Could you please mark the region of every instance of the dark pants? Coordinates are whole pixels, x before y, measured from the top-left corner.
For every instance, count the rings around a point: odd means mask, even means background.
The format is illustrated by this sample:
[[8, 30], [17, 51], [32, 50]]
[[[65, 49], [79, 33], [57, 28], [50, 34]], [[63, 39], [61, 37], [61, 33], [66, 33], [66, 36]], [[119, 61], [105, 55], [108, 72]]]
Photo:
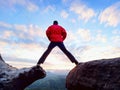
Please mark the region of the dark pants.
[[76, 63], [77, 61], [74, 57], [65, 47], [63, 43], [64, 42], [51, 42], [48, 47], [47, 49], [39, 60], [37, 64], [39, 64], [44, 63], [44, 62], [46, 58], [54, 47], [57, 46], [64, 52], [71, 61], [72, 62]]

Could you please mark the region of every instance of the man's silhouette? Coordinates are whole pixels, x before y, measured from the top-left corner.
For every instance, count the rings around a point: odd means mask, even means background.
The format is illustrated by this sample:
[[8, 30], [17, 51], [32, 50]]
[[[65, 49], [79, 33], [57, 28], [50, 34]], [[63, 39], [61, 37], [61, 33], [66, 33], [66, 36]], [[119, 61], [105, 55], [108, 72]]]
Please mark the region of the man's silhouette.
[[65, 30], [62, 26], [58, 25], [58, 21], [53, 21], [53, 25], [49, 26], [46, 32], [46, 34], [48, 38], [50, 41], [50, 43], [47, 49], [39, 60], [37, 64], [38, 65], [40, 65], [42, 62], [43, 64], [46, 58], [54, 47], [57, 46], [65, 53], [72, 63], [75, 63], [77, 66], [78, 62], [74, 57], [65, 47], [63, 43], [63, 42], [65, 39], [67, 34]]

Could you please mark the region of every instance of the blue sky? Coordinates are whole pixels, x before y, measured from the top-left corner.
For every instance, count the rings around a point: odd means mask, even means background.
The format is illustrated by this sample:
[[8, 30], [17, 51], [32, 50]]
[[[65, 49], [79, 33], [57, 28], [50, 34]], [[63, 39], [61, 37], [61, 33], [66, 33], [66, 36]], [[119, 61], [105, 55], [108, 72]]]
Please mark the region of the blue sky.
[[[47, 27], [53, 23], [53, 20], [58, 20], [59, 24], [65, 28], [67, 32], [67, 37], [64, 43], [66, 47], [75, 57], [79, 62], [84, 62], [92, 60], [107, 58], [109, 58], [120, 57], [120, 1], [118, 0], [98, 0], [100, 1], [92, 0], [90, 1], [88, 0], [37, 0], [1, 0], [0, 3], [0, 43], [1, 47], [0, 48], [0, 52], [3, 56], [7, 63], [19, 68], [26, 67], [30, 67], [35, 65], [40, 57], [44, 52], [49, 44], [49, 40], [47, 38], [45, 34]], [[69, 59], [56, 47], [51, 53], [48, 57], [45, 62], [42, 66], [46, 69], [70, 69], [76, 66], [72, 63], [71, 63]]]

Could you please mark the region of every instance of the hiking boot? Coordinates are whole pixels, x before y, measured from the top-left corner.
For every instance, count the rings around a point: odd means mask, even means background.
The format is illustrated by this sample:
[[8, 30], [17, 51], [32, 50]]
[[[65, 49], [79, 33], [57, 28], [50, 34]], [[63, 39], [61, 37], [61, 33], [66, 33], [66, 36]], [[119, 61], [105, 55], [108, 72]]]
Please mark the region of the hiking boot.
[[40, 67], [40, 64], [37, 64], [36, 67]]
[[77, 61], [74, 63], [77, 65], [80, 63]]

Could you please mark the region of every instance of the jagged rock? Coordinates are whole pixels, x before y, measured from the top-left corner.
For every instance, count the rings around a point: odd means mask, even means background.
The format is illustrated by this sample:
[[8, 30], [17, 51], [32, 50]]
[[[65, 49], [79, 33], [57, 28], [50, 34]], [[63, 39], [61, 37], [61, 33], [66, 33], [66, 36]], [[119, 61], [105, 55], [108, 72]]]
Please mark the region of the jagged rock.
[[66, 86], [68, 90], [120, 90], [120, 58], [116, 58], [112, 59], [106, 59], [91, 61], [90, 62], [82, 63], [78, 65], [70, 71], [68, 75], [67, 74], [66, 82]]
[[5, 63], [5, 62], [2, 58], [0, 54], [0, 90], [24, 90], [24, 88], [25, 88], [32, 83], [37, 80], [45, 77], [46, 76], [46, 72], [39, 66], [35, 66], [30, 68], [26, 68], [18, 69], [9, 65], [10, 64]]

